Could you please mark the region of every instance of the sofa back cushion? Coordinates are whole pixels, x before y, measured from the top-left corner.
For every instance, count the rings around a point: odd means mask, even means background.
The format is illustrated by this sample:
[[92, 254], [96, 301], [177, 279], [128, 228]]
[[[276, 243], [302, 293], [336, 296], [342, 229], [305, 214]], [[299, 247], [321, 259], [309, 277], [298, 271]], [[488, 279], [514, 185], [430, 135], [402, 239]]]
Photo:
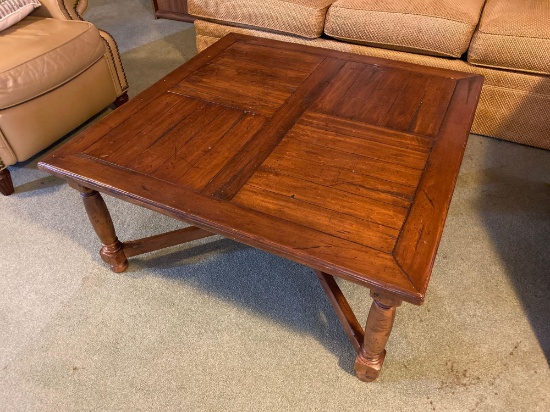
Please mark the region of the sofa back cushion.
[[550, 75], [550, 0], [488, 0], [483, 13], [478, 29], [474, 34], [468, 54], [468, 61], [473, 64], [484, 66], [526, 71]]
[[324, 31], [328, 36], [350, 42], [403, 51], [442, 56], [459, 57], [466, 52], [482, 11], [485, 0], [417, 0], [413, 1], [401, 0], [337, 0], [330, 7], [327, 14]]
[[316, 38], [322, 35], [326, 12], [329, 6], [334, 0], [208, 0], [188, 0], [188, 10], [191, 15], [199, 17], [203, 19], [241, 27], [250, 27], [296, 35], [308, 38]]

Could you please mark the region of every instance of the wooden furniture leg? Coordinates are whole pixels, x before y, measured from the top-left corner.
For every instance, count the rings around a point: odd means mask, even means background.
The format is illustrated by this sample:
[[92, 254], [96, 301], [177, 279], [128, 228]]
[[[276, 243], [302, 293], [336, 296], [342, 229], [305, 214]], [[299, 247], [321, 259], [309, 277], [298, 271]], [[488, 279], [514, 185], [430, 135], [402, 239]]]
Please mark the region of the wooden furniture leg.
[[110, 265], [111, 270], [118, 273], [126, 270], [129, 265], [123, 250], [123, 245], [118, 239], [116, 235], [112, 219], [104, 201], [99, 192], [80, 186], [76, 187], [81, 193], [85, 208], [90, 221], [102, 244], [100, 254], [103, 260]]
[[12, 180], [11, 175], [9, 171], [4, 165], [2, 161], [0, 159], [0, 193], [1, 193], [6, 196], [11, 195], [14, 191], [13, 183]]
[[399, 300], [370, 291], [374, 300], [372, 304], [368, 315], [364, 333], [364, 340], [355, 361], [355, 369], [357, 377], [362, 381], [367, 382], [374, 381], [379, 375], [385, 358], [386, 352], [385, 347], [390, 335], [393, 325], [397, 306], [401, 304]]
[[162, 18], [182, 21], [185, 22], [190, 22], [192, 23], [196, 18], [188, 14], [188, 0], [152, 0], [153, 9], [155, 18]]
[[129, 98], [128, 94], [126, 91], [125, 93], [118, 97], [117, 97], [113, 103], [116, 108], [117, 108], [128, 102]]
[[69, 180], [69, 185], [79, 191], [81, 194], [87, 214], [92, 225], [102, 244], [100, 255], [103, 260], [110, 265], [111, 270], [118, 273], [126, 270], [128, 266], [127, 258], [173, 246], [203, 238], [212, 236], [215, 234], [194, 226], [191, 226], [165, 233], [122, 243], [117, 237], [115, 231], [111, 216], [102, 197], [99, 192], [82, 186], [75, 182]]
[[315, 272], [346, 333], [357, 353], [355, 364], [355, 370], [358, 378], [363, 381], [370, 382], [375, 380], [379, 376], [386, 353], [385, 347], [391, 332], [395, 316], [396, 307], [401, 305], [401, 300], [372, 291], [370, 295], [374, 298], [367, 320], [364, 332], [356, 317], [338, 285], [332, 276], [326, 273], [316, 270]]

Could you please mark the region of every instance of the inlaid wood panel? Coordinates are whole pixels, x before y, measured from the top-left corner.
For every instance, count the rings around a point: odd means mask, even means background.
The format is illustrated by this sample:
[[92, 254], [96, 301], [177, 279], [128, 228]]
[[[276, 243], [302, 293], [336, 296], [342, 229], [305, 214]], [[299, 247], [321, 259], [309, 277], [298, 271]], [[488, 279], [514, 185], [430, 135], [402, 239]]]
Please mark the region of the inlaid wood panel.
[[287, 155], [297, 157], [302, 157], [308, 159], [314, 159], [317, 163], [336, 166], [354, 172], [356, 171], [362, 174], [367, 175], [399, 184], [405, 186], [415, 188], [422, 173], [422, 169], [416, 169], [397, 163], [393, 163], [362, 155], [354, 152], [352, 147], [348, 147], [347, 151], [332, 149], [325, 144], [313, 144], [304, 139], [299, 138], [297, 134], [292, 133], [283, 140], [276, 149], [276, 154]]
[[343, 169], [337, 166], [325, 165], [303, 157], [283, 156], [273, 153], [266, 160], [259, 169], [277, 173], [281, 170], [284, 170], [285, 175], [316, 183], [323, 187], [336, 189], [356, 194], [361, 196], [404, 208], [408, 208], [415, 192], [415, 188], [401, 185], [385, 180], [362, 174], [354, 170]]
[[417, 304], [423, 302], [434, 259], [482, 83], [479, 76], [230, 34], [42, 161], [40, 167], [85, 186], [99, 190], [268, 251]]
[[[261, 47], [247, 48], [237, 43], [229, 47], [218, 56], [172, 88], [172, 92], [204, 99], [213, 102], [268, 116], [273, 114], [322, 61], [322, 59], [311, 55], [295, 52], [271, 53], [271, 49], [267, 47]], [[294, 62], [290, 67], [286, 62]]]
[[[284, 196], [291, 201], [296, 200], [345, 214], [356, 218], [370, 221], [386, 227], [398, 230], [402, 227], [408, 208], [390, 204], [374, 199], [315, 183], [301, 177], [289, 176], [283, 168], [281, 172], [270, 171], [261, 169], [247, 182], [247, 186], [258, 187]], [[381, 229], [386, 233], [397, 235], [394, 231]], [[341, 203], [346, 204], [346, 209], [342, 212]], [[243, 197], [240, 191], [237, 197]]]
[[333, 83], [326, 90], [313, 107], [314, 111], [335, 116], [340, 118], [354, 120], [369, 124], [427, 136], [432, 136], [436, 134], [441, 124], [455, 86], [456, 82], [453, 78], [434, 76], [408, 70], [378, 65], [349, 62], [340, 72]]

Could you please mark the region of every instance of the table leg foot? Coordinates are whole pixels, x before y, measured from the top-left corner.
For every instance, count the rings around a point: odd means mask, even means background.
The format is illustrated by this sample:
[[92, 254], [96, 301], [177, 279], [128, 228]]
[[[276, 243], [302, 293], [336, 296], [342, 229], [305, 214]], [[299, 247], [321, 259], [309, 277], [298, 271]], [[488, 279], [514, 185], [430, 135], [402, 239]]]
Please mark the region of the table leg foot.
[[117, 108], [129, 101], [129, 97], [127, 92], [126, 92], [121, 95], [122, 96], [117, 97], [113, 103], [116, 108]]
[[105, 263], [109, 264], [112, 271], [118, 273], [124, 272], [128, 267], [129, 264], [123, 250], [123, 244], [117, 239], [114, 243], [107, 245], [103, 245], [100, 251], [100, 255], [102, 259]]
[[7, 168], [2, 168], [4, 165], [0, 158], [0, 193], [4, 195], [4, 196], [8, 196], [14, 193], [14, 188], [13, 183], [10, 172]]
[[380, 373], [386, 354], [385, 349], [378, 357], [374, 358], [367, 358], [362, 352], [358, 354], [355, 360], [354, 368], [358, 379], [364, 382], [371, 382], [377, 379]]
[[77, 188], [81, 193], [85, 208], [90, 221], [102, 244], [100, 255], [103, 260], [110, 265], [111, 270], [118, 273], [125, 271], [129, 265], [123, 249], [123, 245], [117, 238], [111, 216], [104, 201], [99, 192], [80, 186]]
[[402, 303], [396, 299], [384, 297], [377, 293], [371, 293], [374, 299], [369, 312], [366, 324], [363, 343], [357, 356], [355, 362], [355, 369], [357, 377], [362, 381], [367, 382], [371, 382], [378, 378], [386, 355], [385, 347], [391, 333], [396, 311], [396, 307]]

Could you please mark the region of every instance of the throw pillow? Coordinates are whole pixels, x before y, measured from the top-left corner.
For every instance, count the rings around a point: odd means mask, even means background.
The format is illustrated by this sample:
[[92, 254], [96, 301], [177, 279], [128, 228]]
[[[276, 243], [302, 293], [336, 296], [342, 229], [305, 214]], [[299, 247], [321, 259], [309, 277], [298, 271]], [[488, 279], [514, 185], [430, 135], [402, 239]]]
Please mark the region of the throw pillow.
[[20, 21], [33, 11], [33, 10], [41, 5], [38, 0], [0, 0], [0, 31], [4, 30]]

